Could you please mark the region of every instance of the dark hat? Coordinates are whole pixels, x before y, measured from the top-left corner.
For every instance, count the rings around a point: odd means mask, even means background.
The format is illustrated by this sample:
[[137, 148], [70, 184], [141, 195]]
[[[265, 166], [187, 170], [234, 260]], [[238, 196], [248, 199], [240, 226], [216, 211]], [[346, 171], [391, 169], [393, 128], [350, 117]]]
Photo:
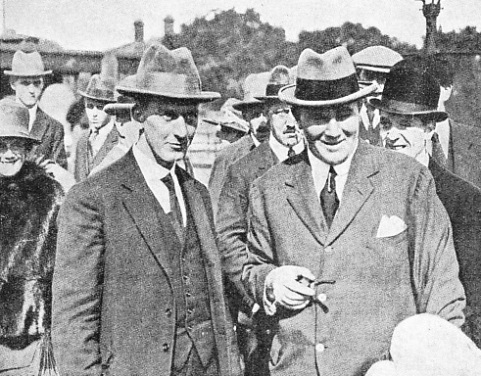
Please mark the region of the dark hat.
[[364, 69], [376, 72], [385, 73], [389, 73], [390, 69], [397, 63], [403, 59], [401, 55], [395, 51], [384, 46], [377, 45], [379, 46], [371, 46], [364, 49], [351, 56], [357, 68]]
[[278, 95], [281, 100], [293, 105], [307, 107], [320, 107], [333, 106], [341, 104], [353, 102], [370, 94], [377, 89], [375, 84], [360, 90], [357, 79], [355, 67], [351, 57], [345, 47], [338, 47], [321, 54], [319, 54], [310, 49], [306, 49], [301, 53], [298, 63], [296, 84], [287, 86], [281, 88]]
[[11, 137], [20, 138], [33, 143], [38, 143], [41, 141], [29, 135], [28, 129], [29, 119], [29, 114], [27, 109], [9, 98], [0, 100], [0, 138]]
[[415, 64], [411, 61], [403, 60], [395, 65], [391, 70], [387, 77], [383, 92], [382, 99], [374, 98], [369, 98], [369, 103], [374, 107], [389, 113], [404, 115], [419, 116], [432, 119], [438, 122], [445, 120], [448, 116], [446, 112], [437, 110], [438, 102], [440, 94], [440, 86], [437, 80], [424, 68], [422, 64]]
[[89, 82], [85, 91], [78, 90], [78, 93], [83, 97], [106, 102], [116, 102], [115, 93], [115, 79], [107, 77], [105, 79], [101, 79], [100, 75], [96, 74], [91, 77]]
[[42, 76], [47, 75], [52, 73], [52, 70], [45, 71], [43, 62], [41, 57], [38, 51], [26, 52], [21, 50], [17, 50], [14, 55], [12, 61], [12, 70], [4, 70], [5, 75], [20, 77], [31, 77]]
[[197, 102], [207, 102], [221, 97], [217, 92], [202, 91], [200, 76], [192, 56], [190, 50], [184, 47], [173, 50], [170, 50], [161, 44], [156, 42], [149, 46], [144, 53], [140, 62], [135, 79], [135, 83], [128, 85], [119, 85], [116, 87], [117, 91], [128, 96], [139, 95], [152, 95], [175, 99], [192, 101]]

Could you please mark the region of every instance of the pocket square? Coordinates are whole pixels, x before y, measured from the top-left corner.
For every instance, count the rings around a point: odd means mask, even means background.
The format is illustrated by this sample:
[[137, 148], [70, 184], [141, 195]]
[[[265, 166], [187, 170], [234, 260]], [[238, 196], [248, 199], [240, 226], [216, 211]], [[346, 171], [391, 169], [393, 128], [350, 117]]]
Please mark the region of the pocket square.
[[379, 238], [391, 237], [401, 233], [407, 229], [407, 225], [402, 219], [395, 215], [389, 216], [383, 215], [379, 224], [379, 225], [376, 237]]

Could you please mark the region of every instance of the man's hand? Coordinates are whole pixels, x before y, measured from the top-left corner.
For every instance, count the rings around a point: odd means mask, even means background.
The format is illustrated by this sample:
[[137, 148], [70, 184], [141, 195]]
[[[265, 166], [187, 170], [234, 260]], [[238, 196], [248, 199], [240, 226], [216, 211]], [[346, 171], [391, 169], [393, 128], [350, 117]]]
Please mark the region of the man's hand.
[[303, 280], [315, 281], [315, 277], [309, 269], [298, 266], [287, 265], [276, 268], [267, 275], [266, 282], [266, 297], [268, 301], [292, 310], [299, 310], [305, 308], [310, 302], [315, 293], [315, 291], [304, 283]]
[[41, 162], [41, 166], [45, 169], [45, 171], [49, 174], [56, 180], [60, 183], [65, 193], [69, 191], [69, 190], [76, 182], [73, 174], [63, 168], [59, 165], [49, 160]]

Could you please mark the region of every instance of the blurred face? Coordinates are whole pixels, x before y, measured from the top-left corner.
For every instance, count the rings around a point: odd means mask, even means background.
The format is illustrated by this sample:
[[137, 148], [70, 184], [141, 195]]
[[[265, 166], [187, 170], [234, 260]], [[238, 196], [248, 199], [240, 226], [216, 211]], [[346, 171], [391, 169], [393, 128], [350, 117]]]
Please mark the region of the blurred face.
[[227, 142], [232, 143], [236, 141], [245, 135], [245, 132], [238, 131], [230, 127], [221, 125], [219, 126], [218, 127], [218, 131], [216, 132], [216, 136], [222, 140], [229, 141]]
[[382, 92], [386, 81], [387, 75], [386, 73], [370, 71], [371, 70], [362, 69], [359, 74], [359, 79], [361, 80], [375, 82], [377, 83], [379, 87], [381, 92]]
[[243, 111], [244, 116], [245, 120], [249, 122], [250, 127], [251, 131], [256, 138], [261, 142], [265, 141], [269, 138], [270, 132], [270, 125], [268, 119], [268, 106], [262, 103], [258, 105], [253, 106]]
[[90, 129], [99, 129], [108, 123], [110, 119], [109, 115], [103, 110], [103, 109], [107, 102], [99, 101], [87, 98], [84, 99], [86, 113], [89, 123]]
[[143, 122], [144, 132], [147, 142], [158, 162], [166, 167], [170, 168], [176, 160], [180, 160], [184, 157], [188, 147], [193, 138], [197, 126], [198, 112], [198, 104], [190, 104], [186, 105], [173, 102], [163, 102], [159, 100], [151, 100], [141, 109], [141, 114]]
[[333, 107], [317, 108], [299, 108], [299, 114], [300, 124], [311, 152], [318, 158], [330, 165], [337, 165], [346, 161], [349, 156], [354, 153], [358, 142], [359, 116], [358, 102]]
[[281, 103], [278, 103], [270, 106], [268, 113], [268, 117], [273, 137], [283, 145], [289, 147], [296, 145], [301, 140], [301, 136], [299, 128], [289, 105]]
[[42, 92], [44, 84], [42, 77], [17, 77], [15, 81], [11, 85], [12, 89], [15, 91], [16, 99], [26, 107], [31, 109], [38, 101]]
[[382, 143], [384, 147], [418, 159], [426, 150], [426, 140], [430, 138], [434, 125], [428, 122], [422, 120], [422, 118], [408, 115], [396, 115], [381, 111], [381, 118], [380, 123], [381, 127], [380, 132]]
[[27, 154], [27, 145], [24, 140], [16, 138], [0, 138], [0, 176], [4, 177], [8, 177], [16, 175], [22, 167], [25, 161]]

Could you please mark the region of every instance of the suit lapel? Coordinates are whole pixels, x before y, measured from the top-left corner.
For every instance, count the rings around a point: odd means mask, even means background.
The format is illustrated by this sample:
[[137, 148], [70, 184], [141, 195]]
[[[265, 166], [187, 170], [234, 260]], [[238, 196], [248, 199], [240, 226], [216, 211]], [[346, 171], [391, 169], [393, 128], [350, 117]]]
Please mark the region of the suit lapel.
[[45, 118], [44, 112], [39, 108], [37, 108], [36, 116], [30, 132], [30, 135], [38, 139], [38, 140], [42, 140], [44, 135], [46, 132], [48, 127], [48, 123]]
[[279, 163], [278, 158], [272, 150], [267, 142], [261, 144], [257, 149], [259, 153], [258, 155], [263, 156], [262, 160], [259, 160], [257, 164], [258, 174], [255, 176], [261, 176], [268, 170], [275, 165]]
[[100, 163], [106, 156], [110, 151], [118, 142], [119, 137], [119, 133], [115, 124], [114, 125], [112, 129], [109, 133], [105, 141], [98, 152], [95, 156], [93, 160], [92, 167], [92, 169], [99, 165]]
[[299, 158], [303, 158], [303, 160], [293, 166], [293, 174], [286, 180], [285, 184], [287, 191], [287, 200], [295, 212], [314, 237], [320, 244], [324, 245], [327, 232], [327, 228], [324, 220], [322, 214], [314, 185], [311, 168], [307, 159], [307, 152], [305, 151], [301, 154], [299, 154]]
[[374, 188], [370, 180], [371, 176], [379, 171], [378, 165], [375, 157], [375, 153], [369, 152], [369, 148], [373, 148], [361, 141], [352, 160], [347, 180], [345, 186], [340, 206], [333, 221], [327, 237], [327, 244], [331, 244], [346, 228], [352, 221], [358, 212], [372, 193]]
[[145, 241], [149, 249], [158, 262], [161, 267], [166, 270], [168, 276], [172, 275], [170, 258], [171, 252], [165, 247], [176, 247], [180, 246], [179, 241], [167, 216], [163, 211], [147, 184], [134, 157], [131, 148], [126, 157], [126, 166], [122, 169], [126, 172], [122, 179], [123, 194], [122, 201], [125, 207]]

